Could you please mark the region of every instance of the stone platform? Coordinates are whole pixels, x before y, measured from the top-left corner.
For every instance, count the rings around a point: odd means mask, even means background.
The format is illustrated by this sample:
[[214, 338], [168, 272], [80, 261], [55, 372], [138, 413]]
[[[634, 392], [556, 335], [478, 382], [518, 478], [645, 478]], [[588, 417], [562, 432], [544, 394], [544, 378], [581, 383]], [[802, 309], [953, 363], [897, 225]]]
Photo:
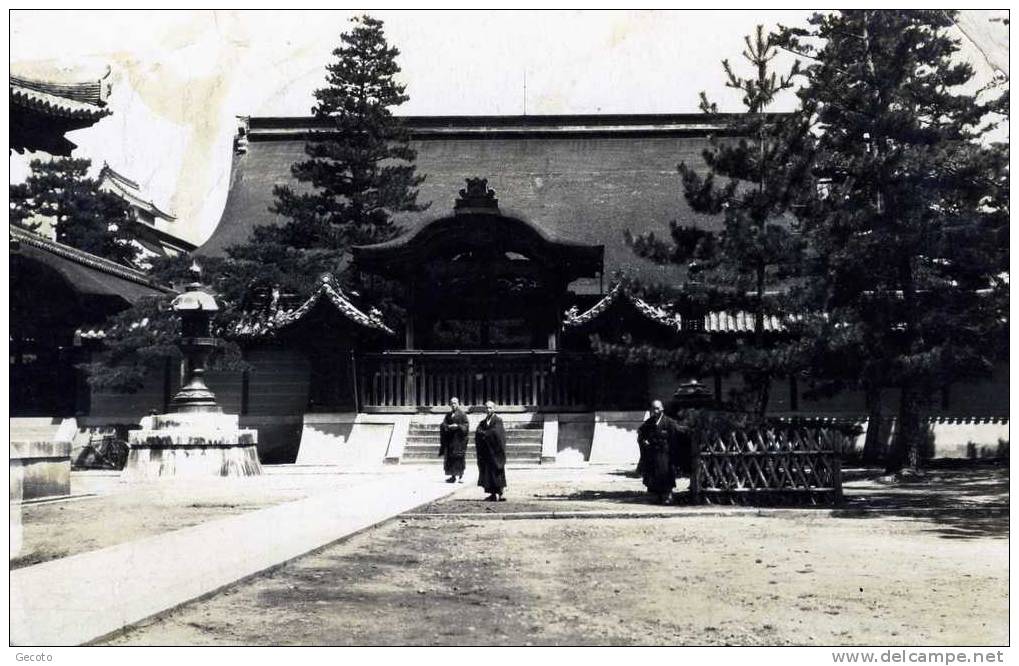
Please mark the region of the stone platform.
[[174, 413], [149, 416], [142, 419], [140, 429], [130, 433], [130, 450], [123, 474], [126, 479], [154, 479], [163, 477], [194, 478], [217, 476], [254, 476], [263, 473], [257, 454], [257, 431], [238, 428], [238, 416], [212, 412], [195, 413]]

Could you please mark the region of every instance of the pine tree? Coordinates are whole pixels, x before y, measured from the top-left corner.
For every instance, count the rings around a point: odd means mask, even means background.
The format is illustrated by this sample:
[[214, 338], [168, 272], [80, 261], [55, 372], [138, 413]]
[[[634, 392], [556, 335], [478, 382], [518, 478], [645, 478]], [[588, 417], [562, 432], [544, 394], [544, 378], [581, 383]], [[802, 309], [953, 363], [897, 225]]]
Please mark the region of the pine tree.
[[35, 231], [41, 226], [43, 217], [51, 223], [57, 241], [96, 255], [127, 265], [133, 264], [140, 251], [131, 241], [130, 226], [134, 220], [134, 212], [127, 203], [115, 195], [100, 190], [98, 181], [87, 176], [92, 161], [87, 159], [57, 158], [50, 160], [33, 160], [30, 164], [31, 173], [23, 184], [10, 185], [10, 222]]
[[[767, 408], [772, 377], [790, 370], [788, 357], [782, 346], [765, 334], [765, 317], [784, 314], [781, 298], [769, 293], [779, 290], [796, 270], [801, 247], [790, 210], [809, 174], [806, 168], [811, 139], [797, 115], [781, 116], [767, 113], [776, 96], [792, 87], [792, 79], [798, 72], [798, 62], [782, 77], [772, 71], [771, 62], [778, 53], [774, 38], [759, 25], [753, 37], [747, 35], [743, 55], [754, 71], [748, 78], [738, 75], [728, 60], [722, 60], [726, 86], [740, 92], [746, 113], [729, 118], [726, 136], [713, 138], [703, 157], [709, 171], [703, 175], [696, 167], [683, 163], [678, 166], [685, 197], [694, 211], [723, 216], [724, 226], [719, 232], [671, 224], [671, 241], [663, 241], [650, 234], [628, 239], [638, 255], [662, 263], [677, 263], [688, 267], [688, 290], [679, 294], [677, 309], [691, 311], [690, 301], [695, 298], [703, 309], [752, 312], [756, 329], [751, 339], [741, 341], [733, 350], [716, 347], [714, 355], [706, 348], [699, 361], [707, 369], [742, 372], [746, 389], [744, 399], [758, 416], [763, 416]], [[718, 118], [717, 106], [701, 93], [701, 111]]]
[[[360, 292], [361, 297], [392, 313], [393, 304], [384, 301], [385, 293], [368, 294], [348, 264], [351, 245], [387, 241], [400, 231], [392, 218], [395, 213], [424, 210], [417, 202], [417, 186], [423, 181], [414, 168], [416, 153], [409, 145], [409, 133], [390, 110], [406, 101], [405, 87], [396, 81], [398, 50], [386, 44], [381, 21], [365, 16], [352, 19], [353, 29], [341, 35], [341, 45], [332, 52], [337, 59], [327, 67], [327, 86], [315, 92], [314, 116], [329, 121], [331, 131], [312, 134], [305, 146], [308, 159], [292, 166], [292, 174], [301, 187], [276, 186], [271, 210], [284, 218], [279, 224], [256, 227], [249, 241], [227, 249], [227, 258], [202, 258], [202, 281], [215, 291], [221, 309], [213, 321], [215, 331], [229, 332], [240, 319], [267, 306], [271, 294], [281, 294], [297, 302], [310, 294], [322, 274], [332, 274], [350, 295]], [[90, 383], [110, 389], [134, 391], [147, 369], [158, 367], [165, 350], [175, 343], [174, 314], [168, 310], [169, 299], [157, 299], [137, 306], [113, 319], [105, 341], [106, 352], [88, 367]], [[151, 272], [156, 280], [183, 285], [190, 281], [190, 257], [154, 261]], [[224, 369], [243, 368], [239, 344], [227, 341], [210, 361], [211, 368]], [[147, 322], [142, 332], [136, 324]]]
[[231, 258], [260, 266], [262, 273], [259, 279], [263, 286], [273, 284], [300, 294], [314, 285], [316, 276], [328, 271], [350, 287], [356, 278], [347, 271], [349, 246], [386, 241], [400, 232], [392, 217], [395, 213], [425, 210], [417, 201], [417, 187], [424, 179], [415, 170], [416, 151], [409, 146], [409, 132], [391, 110], [409, 100], [404, 85], [397, 83], [399, 51], [386, 43], [382, 22], [368, 16], [354, 17], [351, 30], [341, 35], [341, 45], [332, 52], [337, 59], [327, 66], [326, 86], [314, 92], [317, 103], [312, 111], [316, 118], [329, 120], [331, 131], [314, 133], [304, 147], [308, 159], [292, 166], [293, 177], [304, 186], [298, 190], [286, 184], [274, 188], [275, 202], [270, 210], [287, 219], [282, 224], [258, 228], [249, 244], [227, 250]]
[[981, 142], [992, 106], [961, 89], [974, 76], [971, 67], [955, 58], [959, 44], [950, 35], [954, 12], [853, 10], [812, 16], [807, 29], [784, 29], [781, 45], [811, 61], [804, 69], [805, 85], [798, 93], [818, 135], [813, 171], [826, 185], [810, 192], [799, 215], [812, 250], [809, 278], [800, 291], [806, 341], [814, 349], [818, 375], [851, 378], [872, 389], [898, 389], [897, 428], [888, 465], [889, 471], [919, 467], [928, 437], [924, 417], [932, 397], [954, 381], [990, 370], [995, 340], [1001, 339], [1003, 324], [999, 304], [1004, 289], [1007, 304], [1007, 243], [1007, 212], [1002, 216], [999, 191], [1003, 165], [993, 149]]

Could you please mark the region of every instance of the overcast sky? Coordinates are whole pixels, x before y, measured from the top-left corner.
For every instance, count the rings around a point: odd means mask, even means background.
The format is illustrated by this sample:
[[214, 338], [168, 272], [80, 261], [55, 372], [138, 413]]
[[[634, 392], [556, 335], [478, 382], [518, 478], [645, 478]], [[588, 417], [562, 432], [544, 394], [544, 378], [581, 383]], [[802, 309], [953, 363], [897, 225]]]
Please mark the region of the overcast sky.
[[[68, 135], [80, 147], [74, 154], [109, 164], [142, 185], [148, 196], [177, 216], [183, 233], [198, 243], [211, 233], [223, 208], [229, 177], [232, 140], [238, 115], [308, 115], [312, 104], [311, 92], [323, 83], [325, 66], [351, 13], [324, 11], [269, 12], [249, 11], [113, 12], [95, 11], [13, 11], [11, 17], [11, 72], [69, 78], [92, 77], [109, 65], [114, 87], [109, 103], [114, 113], [93, 127]], [[698, 93], [703, 89], [725, 109], [738, 110], [738, 99], [722, 85], [720, 59], [739, 60], [743, 37], [757, 25], [802, 24], [807, 11], [483, 12], [380, 12], [389, 42], [402, 50], [399, 59], [410, 100], [396, 111], [402, 115], [614, 113], [667, 113], [696, 111]], [[983, 53], [968, 42], [966, 55], [986, 79], [991, 71], [987, 58], [1007, 70], [1008, 32], [998, 24], [989, 24], [987, 12], [968, 12], [962, 27], [982, 44]], [[11, 156], [11, 179], [22, 180], [26, 171], [25, 157]], [[775, 109], [789, 108], [788, 99]]]

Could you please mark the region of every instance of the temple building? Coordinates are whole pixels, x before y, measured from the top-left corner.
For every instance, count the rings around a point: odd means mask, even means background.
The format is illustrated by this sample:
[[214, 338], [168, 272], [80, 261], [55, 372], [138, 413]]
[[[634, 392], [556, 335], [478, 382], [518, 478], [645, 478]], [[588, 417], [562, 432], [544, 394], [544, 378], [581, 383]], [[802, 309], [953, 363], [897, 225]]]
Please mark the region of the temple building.
[[176, 218], [160, 208], [142, 193], [139, 184], [116, 171], [105, 162], [98, 176], [99, 190], [111, 193], [125, 201], [135, 213], [135, 219], [130, 231], [134, 244], [140, 249], [140, 257], [136, 262], [143, 265], [153, 257], [175, 256], [188, 253], [196, 249], [196, 245], [181, 237], [179, 231], [174, 225]]
[[[88, 360], [89, 346], [102, 338], [102, 321], [143, 298], [170, 293], [171, 289], [157, 284], [141, 270], [128, 267], [48, 238], [43, 234], [9, 224], [10, 294], [10, 374], [12, 430], [16, 436], [20, 424], [35, 431], [40, 420], [49, 421], [89, 414], [90, 391], [78, 364]], [[10, 152], [32, 153], [34, 157], [68, 157], [76, 147], [64, 134], [90, 126], [113, 113], [106, 101], [110, 93], [109, 68], [100, 79], [74, 82], [10, 76]], [[153, 227], [153, 234], [157, 223], [139, 215], [138, 229]], [[172, 245], [179, 251], [193, 250], [193, 244], [175, 241]], [[112, 184], [118, 174], [104, 168], [104, 182]], [[137, 234], [138, 241], [143, 244], [149, 236], [147, 231]], [[145, 204], [131, 202], [137, 211]], [[123, 187], [127, 199], [129, 181]]]
[[[670, 222], [718, 229], [721, 220], [693, 213], [683, 198], [677, 163], [700, 164], [710, 137], [726, 132], [725, 118], [688, 115], [469, 117], [407, 117], [418, 173], [426, 176], [418, 197], [429, 209], [396, 217], [404, 232], [389, 242], [353, 248], [352, 261], [363, 275], [397, 282], [407, 303], [402, 320], [390, 320], [325, 276], [305, 302], [274, 302], [270, 310], [250, 316], [231, 334], [242, 343], [249, 369], [242, 372], [210, 372], [206, 378], [226, 412], [240, 414], [240, 427], [257, 429], [261, 461], [349, 465], [434, 459], [433, 430], [451, 396], [474, 408], [493, 399], [509, 427], [511, 460], [534, 463], [555, 461], [632, 462], [636, 457], [635, 432], [650, 398], [670, 399], [682, 379], [666, 369], [602, 360], [591, 351], [592, 335], [626, 332], [641, 340], [680, 347], [692, 336], [708, 336], [722, 346], [754, 333], [754, 319], [741, 312], [670, 312], [641, 300], [620, 285], [620, 271], [650, 282], [680, 283], [686, 278], [679, 266], [660, 266], [637, 258], [624, 240], [627, 229], [667, 236]], [[199, 262], [247, 240], [255, 227], [279, 221], [270, 210], [274, 185], [291, 182], [291, 165], [306, 158], [304, 141], [312, 133], [332, 132], [330, 123], [310, 118], [245, 118], [236, 138], [229, 194], [217, 229], [194, 253]], [[989, 381], [954, 388], [937, 413], [940, 455], [958, 455], [970, 441], [989, 443], [1008, 436], [1007, 363]], [[129, 423], [166, 404], [180, 375], [168, 366], [132, 396], [91, 392], [85, 421]], [[866, 413], [862, 396], [848, 393], [826, 401], [807, 400], [794, 378], [779, 378], [771, 391], [770, 411], [779, 416], [819, 416], [861, 421]], [[719, 398], [741, 381], [736, 375], [699, 378]], [[767, 319], [764, 335], [785, 336], [779, 321]]]

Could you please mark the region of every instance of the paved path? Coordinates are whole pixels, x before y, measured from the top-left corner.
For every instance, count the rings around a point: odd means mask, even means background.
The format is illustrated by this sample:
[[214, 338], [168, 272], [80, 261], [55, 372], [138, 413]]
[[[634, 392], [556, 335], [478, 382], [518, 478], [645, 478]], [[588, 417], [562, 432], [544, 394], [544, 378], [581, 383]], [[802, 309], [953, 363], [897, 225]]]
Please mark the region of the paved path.
[[453, 492], [458, 488], [436, 480], [433, 470], [410, 470], [405, 474], [394, 474], [370, 482], [140, 540], [16, 570], [10, 573], [11, 637], [12, 645], [75, 645], [96, 640], [129, 625], [215, 591], [238, 580], [283, 563]]

